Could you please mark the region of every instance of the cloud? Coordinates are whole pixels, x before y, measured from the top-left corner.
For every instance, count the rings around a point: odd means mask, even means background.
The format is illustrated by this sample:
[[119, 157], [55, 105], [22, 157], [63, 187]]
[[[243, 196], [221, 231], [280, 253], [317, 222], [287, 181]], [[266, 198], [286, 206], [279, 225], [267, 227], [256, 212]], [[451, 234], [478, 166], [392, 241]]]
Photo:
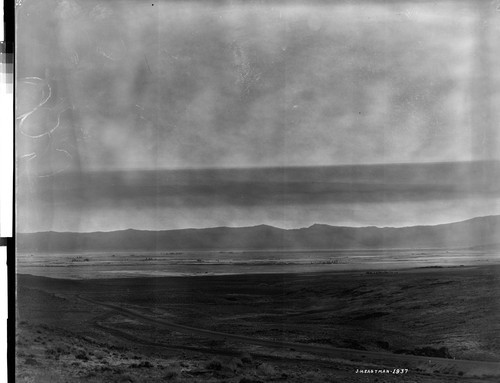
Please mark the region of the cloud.
[[[18, 92], [17, 161], [19, 180], [18, 199], [21, 228], [110, 229], [120, 227], [156, 228], [261, 223], [295, 227], [320, 222], [336, 224], [395, 224], [440, 222], [480, 215], [496, 209], [498, 172], [496, 162], [417, 165], [427, 163], [498, 159], [498, 110], [493, 107], [500, 98], [500, 76], [493, 69], [500, 65], [498, 12], [463, 2], [313, 2], [256, 3], [192, 2], [158, 2], [152, 7], [140, 2], [49, 1], [23, 3], [18, 12]], [[236, 170], [180, 170], [189, 168], [240, 168]], [[376, 163], [389, 164], [385, 166], [349, 166]], [[402, 162], [415, 165], [388, 165]]]
[[[496, 43], [500, 30], [493, 25], [498, 15], [490, 15], [490, 28], [480, 34], [477, 27], [484, 17], [480, 8], [447, 2], [397, 5], [380, 2], [313, 4], [290, 3], [263, 5], [164, 2], [147, 7], [139, 3], [113, 2], [113, 7], [91, 2], [82, 5], [69, 1], [61, 2], [57, 12], [49, 12], [50, 8], [24, 4], [19, 15], [20, 33], [19, 37], [20, 77], [37, 76], [47, 79], [56, 95], [49, 106], [57, 113], [57, 100], [73, 108], [65, 115], [57, 134], [65, 136], [63, 147], [83, 168], [96, 170], [194, 167], [311, 166], [355, 163], [445, 161], [498, 158], [498, 136], [491, 127], [497, 125], [500, 116], [492, 104], [499, 96], [499, 76], [492, 71], [500, 57]], [[41, 156], [48, 143], [23, 137], [28, 152], [37, 152], [41, 174], [49, 173], [69, 160]], [[33, 114], [30, 122], [42, 130], [49, 123]], [[32, 12], [38, 12], [37, 20], [32, 20]]]
[[204, 169], [149, 171], [108, 171], [81, 173], [62, 173], [53, 178], [43, 178], [37, 181], [36, 193], [27, 193], [27, 188], [22, 188], [19, 198], [35, 197], [42, 203], [55, 200], [59, 204], [70, 204], [85, 200], [90, 204], [127, 203], [132, 205], [139, 203], [167, 206], [188, 206], [229, 205], [233, 206], [272, 205], [300, 205], [330, 203], [370, 203], [441, 200], [468, 198], [473, 195], [486, 197], [500, 195], [500, 162], [402, 164], [296, 168]]
[[[427, 211], [429, 205], [440, 206], [452, 204], [455, 209], [463, 213], [471, 200], [494, 207], [494, 201], [500, 197], [500, 162], [476, 162], [472, 163], [444, 163], [296, 168], [208, 169], [159, 171], [107, 171], [84, 173], [61, 173], [51, 179], [45, 178], [39, 179], [29, 192], [27, 180], [21, 181], [18, 199], [21, 213], [48, 211], [62, 213], [79, 210], [81, 214], [90, 216], [82, 219], [113, 219], [115, 214], [127, 217], [125, 221], [131, 222], [144, 211], [155, 213], [142, 223], [149, 227], [159, 224], [155, 219], [167, 211], [180, 215], [191, 216], [189, 220], [180, 219], [176, 225], [199, 226], [200, 222], [194, 218], [198, 211], [202, 222], [208, 219], [204, 216], [212, 212], [212, 227], [216, 223], [228, 225], [236, 220], [243, 222], [242, 217], [250, 213], [256, 223], [273, 223], [280, 217], [281, 226], [303, 222], [304, 218], [341, 221], [347, 217], [338, 216], [326, 217], [323, 213], [332, 209], [337, 211], [360, 210], [386, 210], [386, 219], [401, 219], [402, 211], [387, 213], [396, 206], [412, 205], [419, 206], [425, 216], [432, 216], [432, 212]], [[292, 216], [301, 211], [302, 217], [295, 216], [293, 221], [286, 223], [286, 217]], [[368, 218], [359, 217], [363, 223]], [[275, 217], [269, 222], [270, 215]]]

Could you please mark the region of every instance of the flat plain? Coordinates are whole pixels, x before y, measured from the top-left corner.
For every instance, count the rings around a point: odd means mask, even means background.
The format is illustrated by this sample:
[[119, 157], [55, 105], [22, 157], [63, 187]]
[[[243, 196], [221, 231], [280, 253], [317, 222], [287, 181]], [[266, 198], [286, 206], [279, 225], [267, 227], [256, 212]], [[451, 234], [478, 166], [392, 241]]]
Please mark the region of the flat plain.
[[338, 271], [308, 273], [187, 276], [70, 280], [18, 274], [17, 300], [18, 304], [16, 376], [19, 382], [161, 382], [166, 381], [189, 382], [389, 382], [498, 381], [500, 368], [500, 267], [482, 266], [427, 267], [394, 270]]

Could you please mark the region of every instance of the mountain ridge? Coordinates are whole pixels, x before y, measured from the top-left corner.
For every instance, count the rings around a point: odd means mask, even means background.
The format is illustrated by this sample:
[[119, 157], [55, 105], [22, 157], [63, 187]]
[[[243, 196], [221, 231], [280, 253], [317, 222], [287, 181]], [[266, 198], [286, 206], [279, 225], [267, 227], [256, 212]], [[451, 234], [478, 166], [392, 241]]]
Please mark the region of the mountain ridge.
[[500, 236], [500, 215], [490, 215], [446, 224], [397, 227], [380, 227], [372, 226], [360, 227], [334, 226], [322, 224], [315, 224], [305, 228], [291, 229], [283, 229], [267, 225], [259, 225], [247, 227], [224, 227], [179, 229], [155, 231], [130, 229], [105, 232], [80, 233], [51, 231], [34, 233], [18, 233], [16, 240], [17, 250], [23, 252], [61, 252], [84, 251], [152, 251], [175, 250], [277, 250], [363, 249], [420, 248], [470, 248], [498, 243]]
[[156, 230], [131, 228], [105, 231], [79, 232], [71, 231], [63, 231], [51, 230], [31, 232], [18, 232], [17, 235], [47, 234], [47, 233], [68, 234], [101, 234], [121, 232], [144, 232], [157, 233], [193, 230], [226, 229], [240, 229], [265, 228], [269, 228], [287, 231], [302, 230], [317, 227], [342, 228], [357, 229], [369, 229], [373, 228], [380, 229], [400, 229], [422, 227], [434, 227], [458, 224], [481, 219], [497, 218], [500, 219], [500, 215], [488, 215], [486, 216], [479, 216], [460, 221], [455, 221], [447, 223], [432, 224], [426, 225], [400, 226], [378, 226], [374, 225], [362, 226], [340, 226], [321, 223], [315, 223], [308, 226], [293, 228], [282, 228], [266, 224], [261, 224], [249, 226], [214, 226], [203, 228], [190, 227], [178, 229], [164, 229]]

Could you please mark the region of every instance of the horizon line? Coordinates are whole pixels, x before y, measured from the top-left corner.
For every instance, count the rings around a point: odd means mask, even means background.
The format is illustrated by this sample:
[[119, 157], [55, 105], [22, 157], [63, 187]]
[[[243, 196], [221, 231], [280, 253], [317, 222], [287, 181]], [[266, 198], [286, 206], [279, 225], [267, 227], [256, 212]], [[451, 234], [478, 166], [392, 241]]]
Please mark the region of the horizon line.
[[64, 234], [102, 234], [129, 231], [154, 232], [158, 232], [196, 230], [223, 229], [247, 229], [261, 227], [268, 227], [276, 229], [288, 231], [308, 229], [314, 226], [324, 226], [340, 228], [346, 228], [361, 229], [365, 228], [388, 229], [398, 229], [420, 227], [432, 227], [462, 223], [473, 220], [496, 217], [500, 217], [500, 214], [491, 214], [493, 215], [478, 216], [459, 221], [454, 221], [435, 224], [424, 224], [404, 226], [378, 226], [374, 225], [360, 226], [354, 226], [334, 225], [322, 223], [315, 223], [308, 226], [287, 229], [266, 224], [259, 224], [251, 226], [221, 226], [203, 227], [199, 228], [191, 227], [176, 229], [159, 229], [155, 230], [147, 229], [136, 229], [132, 228], [103, 231], [78, 232], [72, 231], [60, 231], [52, 230], [29, 232], [15, 232], [16, 235], [20, 234], [22, 235], [51, 233]]

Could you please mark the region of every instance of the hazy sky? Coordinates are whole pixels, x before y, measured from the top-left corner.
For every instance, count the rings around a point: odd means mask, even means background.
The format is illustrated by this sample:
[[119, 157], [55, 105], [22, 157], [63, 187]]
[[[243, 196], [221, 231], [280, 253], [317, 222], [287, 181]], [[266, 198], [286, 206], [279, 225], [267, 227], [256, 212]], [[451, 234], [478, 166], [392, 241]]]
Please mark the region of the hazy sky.
[[[500, 45], [500, 13], [488, 2], [480, 7], [475, 1], [449, 2], [350, 1], [324, 2], [192, 2], [94, 1], [51, 0], [40, 2], [25, 0], [18, 9], [18, 131], [19, 215], [19, 230], [109, 230], [119, 228], [175, 228], [268, 223], [283, 227], [307, 226], [313, 223], [396, 225], [445, 222], [498, 212], [498, 188], [482, 184], [487, 191], [460, 186], [470, 183], [471, 171], [457, 171], [451, 185], [431, 187], [436, 178], [398, 182], [405, 172], [386, 170], [394, 176], [388, 179], [372, 176], [342, 182], [335, 171], [324, 176], [329, 187], [320, 190], [307, 188], [309, 172], [292, 172], [298, 179], [291, 183], [271, 177], [260, 184], [253, 181], [265, 167], [315, 167], [311, 174], [321, 174], [317, 167], [360, 164], [427, 163], [499, 159], [498, 108], [492, 107], [500, 102]], [[257, 168], [249, 173], [226, 172], [179, 180], [168, 170], [184, 168]], [[339, 192], [339, 183], [347, 182], [346, 191]], [[488, 173], [496, 166], [479, 166]], [[232, 179], [221, 184], [221, 174]]]
[[172, 228], [257, 225], [263, 223], [285, 228], [305, 227], [315, 223], [325, 223], [349, 226], [402, 226], [420, 224], [437, 224], [499, 213], [500, 173], [500, 162], [346, 166], [336, 167], [222, 169], [76, 172], [61, 172], [53, 179], [49, 177], [38, 178], [35, 183], [26, 183], [18, 196], [19, 220], [27, 231], [53, 229], [67, 231], [86, 231], [134, 228], [151, 229], [168, 229]]

